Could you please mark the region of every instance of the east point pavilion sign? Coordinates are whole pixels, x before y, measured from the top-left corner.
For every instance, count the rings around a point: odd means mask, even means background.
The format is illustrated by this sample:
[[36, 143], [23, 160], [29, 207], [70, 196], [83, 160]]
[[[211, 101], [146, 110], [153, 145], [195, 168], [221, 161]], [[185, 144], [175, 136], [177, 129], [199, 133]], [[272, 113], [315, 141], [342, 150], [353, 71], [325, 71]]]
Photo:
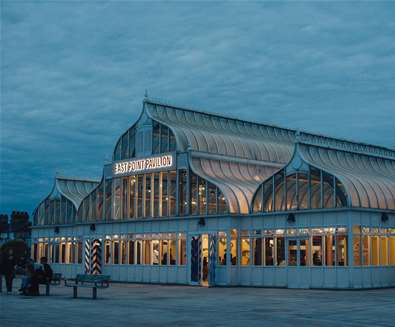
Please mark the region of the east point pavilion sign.
[[140, 159], [123, 161], [114, 163], [112, 169], [113, 167], [113, 176], [122, 175], [130, 175], [152, 171], [156, 171], [166, 169], [170, 169], [173, 165], [173, 156], [170, 154], [148, 158]]

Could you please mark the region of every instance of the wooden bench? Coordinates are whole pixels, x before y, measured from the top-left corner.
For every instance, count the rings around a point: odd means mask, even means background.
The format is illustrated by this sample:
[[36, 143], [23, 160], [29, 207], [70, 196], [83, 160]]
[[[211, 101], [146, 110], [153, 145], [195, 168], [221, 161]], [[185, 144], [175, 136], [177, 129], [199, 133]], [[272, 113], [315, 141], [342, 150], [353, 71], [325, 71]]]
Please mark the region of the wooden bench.
[[46, 290], [45, 295], [48, 296], [50, 295], [50, 287], [51, 285], [55, 286], [60, 285], [62, 277], [62, 274], [60, 273], [53, 273], [52, 280], [51, 278], [50, 282], [43, 283], [39, 283], [42, 285], [46, 285]]
[[81, 274], [77, 274], [76, 278], [70, 279], [65, 280], [65, 287], [73, 287], [73, 297], [77, 299], [77, 293], [78, 287], [85, 288], [92, 288], [92, 298], [95, 299], [97, 298], [97, 289], [104, 289], [109, 287], [110, 280], [110, 276], [106, 275], [95, 275]]

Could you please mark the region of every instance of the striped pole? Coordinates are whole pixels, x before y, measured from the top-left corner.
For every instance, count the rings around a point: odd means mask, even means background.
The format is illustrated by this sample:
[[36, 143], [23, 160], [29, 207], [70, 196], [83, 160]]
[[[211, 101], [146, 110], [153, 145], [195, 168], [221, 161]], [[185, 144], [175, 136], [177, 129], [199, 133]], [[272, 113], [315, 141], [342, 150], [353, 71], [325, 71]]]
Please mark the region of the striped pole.
[[90, 257], [91, 247], [90, 240], [85, 240], [85, 247], [84, 251], [85, 261], [84, 259], [85, 267], [85, 272], [86, 274], [90, 274], [91, 273], [90, 268]]
[[101, 264], [102, 256], [102, 251], [101, 247], [102, 243], [100, 239], [95, 239], [93, 242], [92, 253], [91, 270], [92, 274], [101, 274], [102, 270]]

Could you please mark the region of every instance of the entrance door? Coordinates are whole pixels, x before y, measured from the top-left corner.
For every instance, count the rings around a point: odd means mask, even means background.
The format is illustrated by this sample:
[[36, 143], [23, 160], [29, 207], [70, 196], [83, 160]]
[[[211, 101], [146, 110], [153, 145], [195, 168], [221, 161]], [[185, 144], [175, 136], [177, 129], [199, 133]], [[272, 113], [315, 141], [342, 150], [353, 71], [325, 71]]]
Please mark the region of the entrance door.
[[307, 267], [310, 266], [309, 257], [309, 242], [308, 238], [289, 238], [287, 241], [287, 250], [288, 272], [288, 288], [309, 288], [310, 282], [310, 269]]
[[199, 284], [201, 279], [201, 238], [198, 234], [197, 236], [192, 236], [191, 239], [191, 248], [190, 267], [191, 265], [190, 271], [191, 275], [190, 276], [190, 282], [193, 284]]
[[191, 257], [190, 261], [191, 271], [190, 280], [191, 284], [204, 286], [215, 285], [215, 273], [216, 243], [216, 239], [214, 235], [204, 234], [193, 236], [191, 238]]

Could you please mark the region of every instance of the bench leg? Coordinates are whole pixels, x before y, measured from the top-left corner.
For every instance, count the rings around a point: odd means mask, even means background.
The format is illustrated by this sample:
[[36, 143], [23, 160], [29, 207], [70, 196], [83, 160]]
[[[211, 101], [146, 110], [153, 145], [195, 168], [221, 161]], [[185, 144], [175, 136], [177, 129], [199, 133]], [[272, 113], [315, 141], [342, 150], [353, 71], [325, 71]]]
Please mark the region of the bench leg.
[[73, 286], [73, 297], [76, 298], [77, 298], [77, 287], [75, 286]]
[[93, 299], [97, 299], [97, 289], [95, 286], [93, 289], [92, 287], [92, 291], [93, 293], [92, 292]]
[[50, 294], [50, 285], [48, 284], [46, 284], [46, 296], [49, 296]]

